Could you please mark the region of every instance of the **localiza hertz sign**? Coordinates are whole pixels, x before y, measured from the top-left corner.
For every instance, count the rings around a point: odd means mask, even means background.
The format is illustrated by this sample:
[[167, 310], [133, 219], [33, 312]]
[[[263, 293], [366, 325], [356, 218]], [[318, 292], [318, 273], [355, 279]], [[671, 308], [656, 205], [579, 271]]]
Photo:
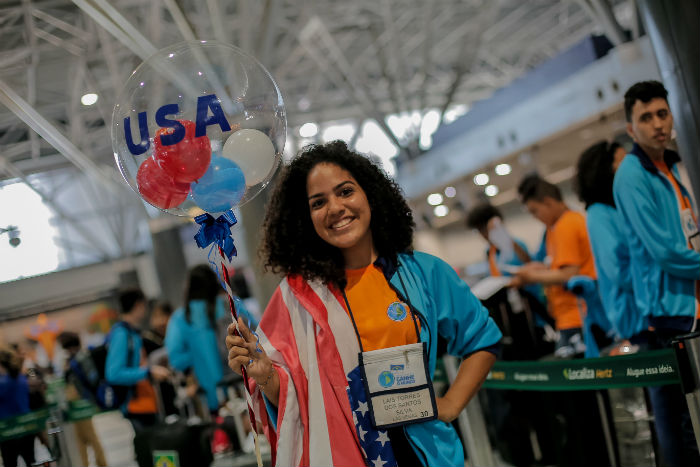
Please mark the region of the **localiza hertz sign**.
[[496, 389], [557, 390], [603, 389], [616, 387], [649, 386], [680, 383], [673, 349], [662, 350], [631, 355], [590, 359], [536, 362], [497, 362], [488, 376], [484, 387]]

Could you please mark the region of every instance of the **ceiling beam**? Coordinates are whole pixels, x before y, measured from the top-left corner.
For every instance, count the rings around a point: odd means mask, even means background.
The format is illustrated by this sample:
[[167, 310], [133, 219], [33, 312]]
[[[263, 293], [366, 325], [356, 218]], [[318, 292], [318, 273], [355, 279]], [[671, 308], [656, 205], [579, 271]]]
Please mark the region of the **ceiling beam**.
[[299, 33], [299, 40], [302, 45], [335, 85], [340, 89], [346, 91], [351, 99], [356, 100], [365, 111], [368, 117], [372, 117], [401, 152], [405, 149], [391, 129], [386, 123], [384, 114], [377, 108], [374, 100], [368, 92], [365, 85], [357, 78], [347, 59], [319, 17], [314, 15]]
[[[11, 111], [41, 136], [81, 170], [98, 181], [110, 186], [116, 186], [117, 182], [106, 172], [106, 168], [100, 167], [91, 159], [83, 153], [48, 121], [35, 110], [32, 106], [9, 87], [4, 81], [0, 80], [0, 101]], [[119, 183], [120, 189], [123, 184]]]

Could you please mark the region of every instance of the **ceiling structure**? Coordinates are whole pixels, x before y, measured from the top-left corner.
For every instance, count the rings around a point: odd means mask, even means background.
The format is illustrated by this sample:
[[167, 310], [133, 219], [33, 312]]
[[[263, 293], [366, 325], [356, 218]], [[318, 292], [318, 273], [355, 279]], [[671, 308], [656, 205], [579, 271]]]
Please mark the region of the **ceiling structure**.
[[[386, 116], [437, 109], [442, 119], [449, 110], [487, 97], [495, 90], [593, 33], [604, 33], [615, 45], [625, 40], [623, 29], [636, 29], [634, 0], [175, 0], [0, 0], [0, 180], [21, 179], [37, 192], [64, 223], [75, 224], [92, 215], [96, 222], [106, 222], [114, 237], [131, 222], [118, 217], [140, 207], [135, 196], [127, 190], [113, 162], [110, 133], [112, 109], [119, 91], [132, 71], [155, 50], [185, 39], [218, 40], [238, 46], [258, 58], [273, 74], [285, 99], [288, 121], [288, 145], [293, 152], [301, 141], [298, 127], [307, 122], [353, 121], [359, 129], [366, 120], [375, 120], [399, 150], [399, 158], [420, 158], [418, 139], [421, 121], [399, 138], [386, 123]], [[70, 170], [80, 174], [90, 185], [109, 188], [104, 200], [92, 199], [92, 203], [114, 202], [114, 198], [129, 198], [111, 212], [115, 219], [99, 221], [103, 209], [96, 205], [88, 214], [76, 212], [72, 203], [60, 200], [60, 191], [70, 183]], [[88, 106], [81, 104], [81, 95], [97, 93], [97, 103]], [[57, 172], [64, 178], [47, 190], [45, 180]], [[119, 250], [102, 254], [106, 257], [128, 254], [128, 245], [121, 245]], [[43, 174], [43, 180], [30, 175]]]

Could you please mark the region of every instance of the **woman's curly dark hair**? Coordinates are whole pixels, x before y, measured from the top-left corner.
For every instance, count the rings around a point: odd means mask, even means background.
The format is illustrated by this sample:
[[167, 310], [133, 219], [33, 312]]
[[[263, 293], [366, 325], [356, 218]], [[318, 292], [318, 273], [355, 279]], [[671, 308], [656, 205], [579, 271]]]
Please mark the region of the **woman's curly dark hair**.
[[582, 153], [577, 164], [577, 171], [574, 185], [580, 200], [584, 203], [587, 208], [596, 203], [602, 203], [615, 207], [613, 195], [613, 186], [614, 172], [613, 165], [615, 152], [621, 147], [617, 142], [609, 143], [605, 141], [601, 141], [591, 146]]
[[344, 284], [344, 260], [340, 250], [321, 239], [316, 232], [312, 223], [306, 188], [308, 174], [318, 163], [332, 163], [348, 171], [357, 181], [366, 194], [371, 211], [370, 227], [375, 248], [379, 256], [396, 263], [398, 253], [412, 251], [413, 230], [415, 226], [411, 211], [406, 202], [397, 183], [392, 180], [368, 158], [350, 150], [343, 141], [335, 141], [322, 145], [311, 145], [304, 148], [283, 171], [271, 197], [263, 224], [263, 240], [259, 251], [265, 270], [287, 275], [298, 274], [307, 280], [320, 280], [326, 283]]

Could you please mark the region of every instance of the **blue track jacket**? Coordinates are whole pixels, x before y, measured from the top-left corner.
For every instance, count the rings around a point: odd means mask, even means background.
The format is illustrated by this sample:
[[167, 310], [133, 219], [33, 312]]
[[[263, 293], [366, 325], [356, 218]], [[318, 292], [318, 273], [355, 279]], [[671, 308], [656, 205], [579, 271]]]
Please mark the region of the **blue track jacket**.
[[[467, 285], [448, 264], [436, 257], [420, 252], [409, 254], [400, 254], [398, 269], [382, 263], [382, 268], [391, 285], [403, 299], [407, 299], [414, 310], [419, 314], [421, 321], [421, 340], [428, 343], [430, 377], [433, 378], [436, 364], [438, 335], [447, 342], [447, 352], [454, 356], [465, 357], [477, 351], [492, 348], [500, 342], [502, 334], [481, 303], [472, 293]], [[403, 429], [424, 465], [447, 466], [464, 466], [464, 456], [462, 444], [452, 425], [438, 420], [408, 425]]]
[[[107, 338], [108, 344], [108, 349], [105, 367], [105, 378], [109, 384], [125, 386], [131, 386], [148, 377], [149, 371], [147, 366], [141, 366], [140, 361], [142, 341], [139, 331], [133, 328], [125, 322], [120, 322], [113, 326]], [[129, 337], [132, 341], [131, 361], [127, 362], [128, 346]]]
[[[658, 171], [651, 160], [636, 143], [631, 154], [623, 160], [615, 175], [613, 189], [615, 202], [623, 221], [621, 225], [630, 249], [631, 267], [635, 298], [637, 307], [646, 317], [695, 317], [694, 280], [700, 280], [700, 253], [689, 249], [681, 226], [680, 211], [674, 188], [666, 176]], [[680, 160], [675, 152], [667, 150], [664, 159], [678, 182], [684, 195], [689, 197], [687, 189], [680, 183], [676, 163]]]
[[[216, 388], [223, 375], [223, 361], [219, 351], [216, 331], [212, 327], [206, 312], [206, 302], [202, 300], [192, 300], [190, 304], [190, 322], [186, 320], [184, 307], [176, 310], [169, 321], [166, 333], [165, 344], [170, 364], [175, 370], [183, 371], [192, 367], [199, 383], [205, 392], [210, 410], [216, 410], [219, 406]], [[227, 302], [223, 298], [216, 301], [216, 312], [215, 316], [217, 320], [230, 314]], [[236, 307], [239, 314], [245, 320], [251, 317], [240, 300], [236, 300]], [[251, 325], [251, 330], [255, 328], [258, 324], [253, 321]]]
[[621, 338], [627, 339], [648, 328], [647, 319], [637, 307], [635, 302], [630, 265], [630, 254], [623, 228], [623, 220], [618, 211], [612, 206], [602, 203], [595, 203], [587, 208], [586, 222], [597, 274], [598, 290], [605, 311], [613, 326], [616, 335]]

